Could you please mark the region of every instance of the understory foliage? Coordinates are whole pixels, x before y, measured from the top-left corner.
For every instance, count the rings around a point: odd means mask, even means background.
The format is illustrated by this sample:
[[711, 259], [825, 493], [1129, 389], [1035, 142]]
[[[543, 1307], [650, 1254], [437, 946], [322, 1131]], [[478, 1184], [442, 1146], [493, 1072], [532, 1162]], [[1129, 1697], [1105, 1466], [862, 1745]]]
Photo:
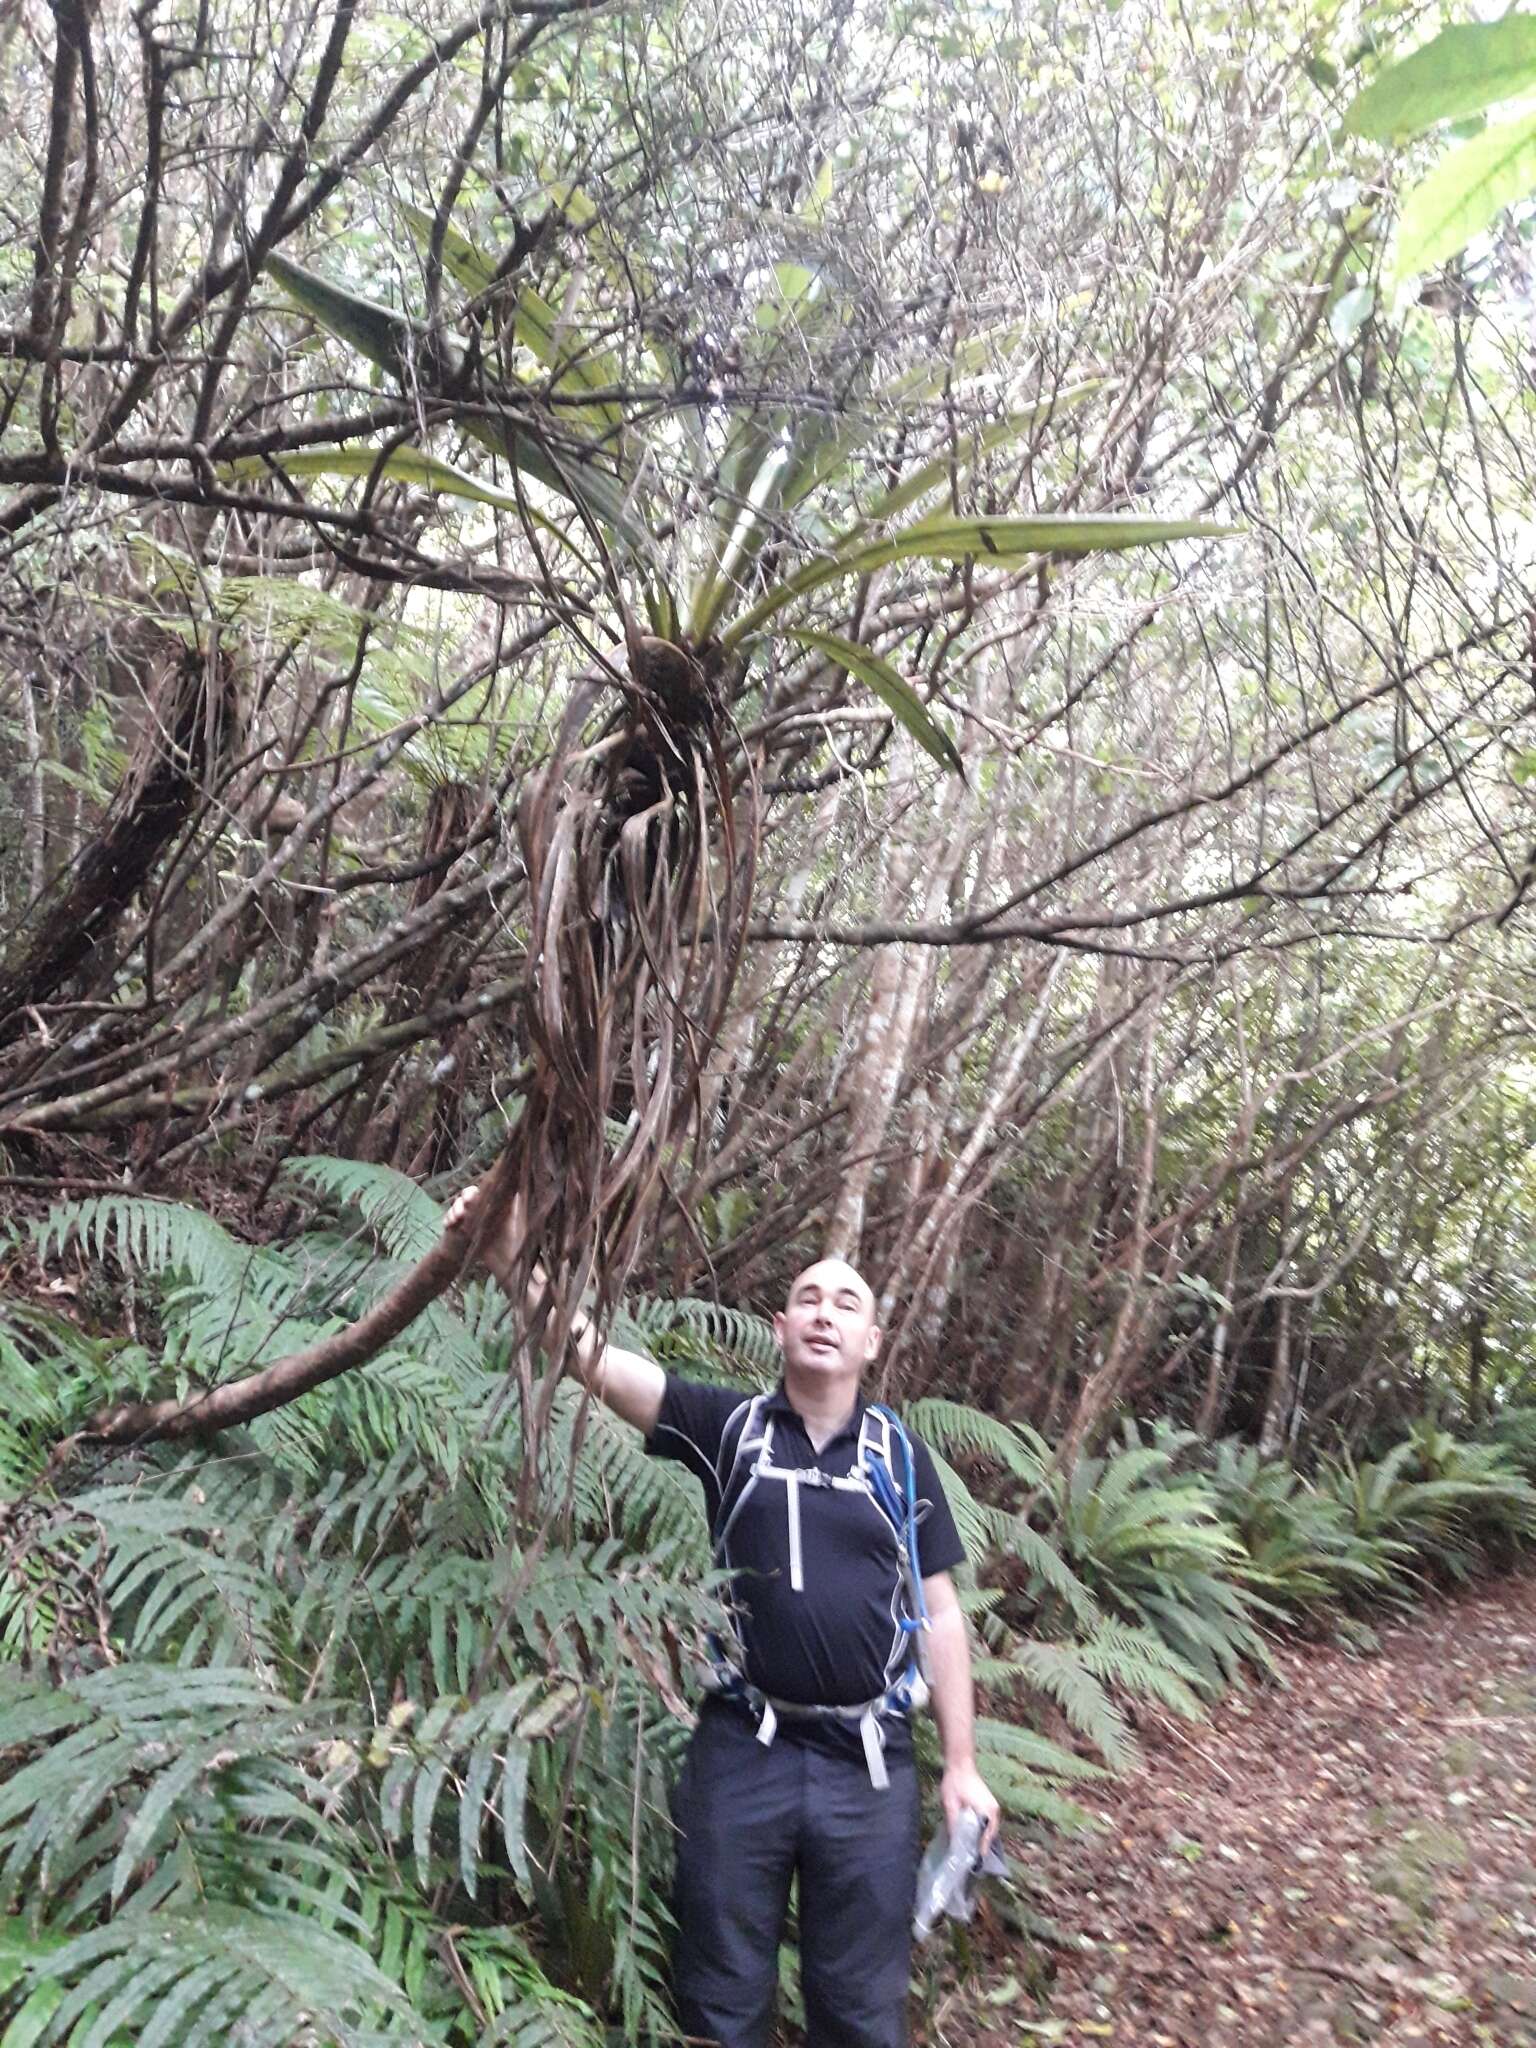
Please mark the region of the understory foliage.
[[[0, 1591], [0, 2004], [11, 2043], [167, 2048], [207, 2043], [589, 2044], [666, 2038], [667, 1784], [685, 1736], [689, 1665], [721, 1611], [694, 1483], [566, 1386], [538, 1450], [538, 1521], [515, 1519], [525, 1449], [501, 1299], [479, 1283], [438, 1305], [385, 1357], [206, 1447], [79, 1458], [54, 1478], [48, 1454], [105, 1399], [226, 1379], [364, 1309], [441, 1229], [436, 1203], [390, 1168], [305, 1158], [286, 1181], [309, 1221], [282, 1246], [247, 1247], [198, 1209], [116, 1196], [56, 1206], [15, 1251], [56, 1263], [75, 1246], [115, 1276], [119, 1323], [109, 1337], [19, 1297], [4, 1304], [0, 1347], [10, 1398], [0, 1424], [5, 1543]], [[1037, 1433], [950, 1401], [915, 1401], [908, 1418], [935, 1448], [971, 1561], [961, 1591], [980, 1639], [982, 1767], [1017, 1825], [1081, 1825], [1072, 1789], [1129, 1760], [1141, 1712], [1196, 1716], [1223, 1685], [1267, 1663], [1266, 1636], [1283, 1621], [1365, 1608], [1536, 1534], [1531, 1418], [1507, 1414], [1477, 1443], [1428, 1425], [1369, 1463], [1327, 1462], [1313, 1475], [1163, 1426], [1064, 1470]], [[761, 1385], [776, 1360], [766, 1324], [703, 1300], [631, 1302], [619, 1334], [685, 1371]]]

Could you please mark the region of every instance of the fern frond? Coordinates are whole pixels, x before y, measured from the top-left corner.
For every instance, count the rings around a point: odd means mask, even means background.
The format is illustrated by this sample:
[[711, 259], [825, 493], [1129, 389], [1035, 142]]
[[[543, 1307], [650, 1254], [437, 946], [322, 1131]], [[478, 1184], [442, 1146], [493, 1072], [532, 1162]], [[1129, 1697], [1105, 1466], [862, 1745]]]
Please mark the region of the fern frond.
[[326, 2035], [363, 2048], [413, 2048], [425, 2037], [426, 2023], [362, 1948], [298, 1912], [277, 1913], [191, 1899], [178, 1909], [121, 1914], [107, 1925], [34, 1954], [20, 1986], [30, 1994], [13, 2024], [14, 2037], [39, 2044], [68, 2043], [70, 2048], [111, 2048], [124, 2039], [141, 2048], [222, 2048], [235, 2039], [251, 2048], [290, 2048], [298, 2040]]
[[281, 1176], [318, 1191], [338, 1208], [353, 1207], [376, 1234], [381, 1245], [393, 1259], [413, 1264], [431, 1251], [443, 1233], [442, 1211], [416, 1180], [386, 1165], [324, 1155], [294, 1157], [285, 1162]]
[[1055, 1702], [1075, 1730], [1097, 1748], [1107, 1764], [1117, 1769], [1127, 1766], [1134, 1753], [1125, 1717], [1115, 1704], [1107, 1688], [1076, 1646], [1026, 1642], [1016, 1645], [1007, 1663], [1008, 1682], [1040, 1690]]
[[1040, 1587], [1056, 1596], [1079, 1629], [1093, 1627], [1101, 1611], [1089, 1588], [1078, 1577], [1049, 1534], [1035, 1530], [1021, 1514], [1004, 1517], [995, 1532], [998, 1549], [1024, 1563]]
[[1133, 1697], [1151, 1697], [1185, 1719], [1200, 1720], [1206, 1715], [1196, 1691], [1196, 1674], [1184, 1657], [1154, 1630], [1107, 1619], [1077, 1646], [1082, 1665], [1109, 1685]]
[[730, 1380], [746, 1378], [761, 1386], [777, 1378], [782, 1364], [770, 1322], [748, 1312], [704, 1299], [639, 1297], [627, 1301], [615, 1324], [616, 1340], [652, 1354], [663, 1364], [703, 1370]]
[[252, 1254], [207, 1213], [184, 1205], [124, 1194], [57, 1203], [35, 1228], [40, 1256], [61, 1253], [74, 1238], [99, 1258], [114, 1255], [132, 1270], [157, 1275], [182, 1274], [207, 1294], [222, 1297], [230, 1312], [245, 1295]]
[[909, 1403], [903, 1414], [910, 1425], [929, 1445], [941, 1448], [946, 1454], [984, 1458], [1034, 1485], [1042, 1476], [1040, 1462], [1014, 1428], [969, 1405], [938, 1397], [925, 1397]]
[[[1166, 1450], [1153, 1446], [1146, 1446], [1125, 1451], [1111, 1458], [1104, 1464], [1093, 1490], [1101, 1517], [1107, 1519], [1115, 1515], [1128, 1495], [1139, 1488], [1147, 1488], [1154, 1478], [1165, 1477], [1172, 1459]], [[1175, 1489], [1160, 1489], [1149, 1500], [1169, 1499]]]
[[[930, 1453], [969, 1563], [974, 1567], [986, 1556], [993, 1543], [994, 1514], [977, 1501], [965, 1481], [940, 1453], [929, 1445]], [[919, 1529], [918, 1548], [921, 1557], [921, 1529]]]

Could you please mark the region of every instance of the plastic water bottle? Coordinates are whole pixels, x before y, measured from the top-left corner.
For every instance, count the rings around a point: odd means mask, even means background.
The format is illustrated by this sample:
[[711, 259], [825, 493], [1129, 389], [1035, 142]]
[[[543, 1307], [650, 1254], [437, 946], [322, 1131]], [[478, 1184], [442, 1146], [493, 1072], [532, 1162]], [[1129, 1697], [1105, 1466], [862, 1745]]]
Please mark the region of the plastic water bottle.
[[975, 1906], [974, 1881], [981, 1866], [982, 1816], [967, 1807], [961, 1813], [953, 1834], [942, 1823], [926, 1849], [919, 1870], [913, 1928], [918, 1941], [927, 1938], [942, 1915], [969, 1921]]

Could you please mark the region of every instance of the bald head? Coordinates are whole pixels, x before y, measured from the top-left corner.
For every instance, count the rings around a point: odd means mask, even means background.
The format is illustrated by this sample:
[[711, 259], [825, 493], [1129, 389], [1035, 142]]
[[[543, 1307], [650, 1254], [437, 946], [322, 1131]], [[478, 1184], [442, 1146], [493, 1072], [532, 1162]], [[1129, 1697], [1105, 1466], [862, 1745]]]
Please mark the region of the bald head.
[[850, 1291], [858, 1295], [873, 1316], [875, 1304], [872, 1289], [855, 1268], [841, 1258], [826, 1258], [813, 1263], [796, 1276], [789, 1289], [789, 1300], [793, 1300], [798, 1290], [805, 1286], [819, 1290]]
[[774, 1332], [783, 1354], [787, 1381], [804, 1387], [813, 1382], [846, 1385], [850, 1401], [864, 1367], [876, 1355], [880, 1342], [873, 1291], [855, 1268], [840, 1258], [819, 1259], [798, 1274], [790, 1287], [785, 1309], [774, 1319]]

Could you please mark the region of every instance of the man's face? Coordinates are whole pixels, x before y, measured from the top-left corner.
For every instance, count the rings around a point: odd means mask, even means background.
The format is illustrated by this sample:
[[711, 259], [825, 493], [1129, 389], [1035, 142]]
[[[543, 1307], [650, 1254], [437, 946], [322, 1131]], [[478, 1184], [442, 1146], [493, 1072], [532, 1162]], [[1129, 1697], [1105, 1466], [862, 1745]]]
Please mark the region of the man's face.
[[881, 1333], [875, 1325], [875, 1303], [870, 1289], [857, 1272], [842, 1260], [823, 1260], [804, 1270], [792, 1284], [786, 1308], [774, 1318], [774, 1331], [785, 1360], [786, 1371], [801, 1381], [857, 1379], [865, 1364], [877, 1354]]

